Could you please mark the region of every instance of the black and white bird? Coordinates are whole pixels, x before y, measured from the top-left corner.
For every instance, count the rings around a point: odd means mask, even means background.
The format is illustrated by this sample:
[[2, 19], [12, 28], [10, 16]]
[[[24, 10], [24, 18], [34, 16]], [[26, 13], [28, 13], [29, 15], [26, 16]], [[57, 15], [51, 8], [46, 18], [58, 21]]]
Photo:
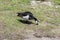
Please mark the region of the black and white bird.
[[24, 19], [25, 20], [35, 20], [36, 25], [38, 25], [38, 21], [37, 18], [34, 17], [32, 13], [27, 11], [28, 12], [17, 13], [17, 17], [18, 16]]

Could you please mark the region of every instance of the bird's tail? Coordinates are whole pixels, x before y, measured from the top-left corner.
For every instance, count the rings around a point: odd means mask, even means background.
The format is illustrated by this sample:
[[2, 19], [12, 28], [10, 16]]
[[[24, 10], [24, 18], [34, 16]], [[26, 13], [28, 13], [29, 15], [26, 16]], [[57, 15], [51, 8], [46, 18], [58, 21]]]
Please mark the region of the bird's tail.
[[38, 22], [37, 18], [34, 17], [34, 19], [37, 26], [38, 24], [39, 20]]

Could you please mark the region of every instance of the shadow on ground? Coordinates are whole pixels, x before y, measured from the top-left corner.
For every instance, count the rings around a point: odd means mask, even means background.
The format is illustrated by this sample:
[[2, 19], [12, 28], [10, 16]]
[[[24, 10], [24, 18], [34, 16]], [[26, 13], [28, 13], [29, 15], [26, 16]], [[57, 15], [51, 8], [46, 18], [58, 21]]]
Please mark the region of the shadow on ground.
[[20, 22], [24, 24], [33, 24], [33, 22], [29, 21], [21, 20], [17, 20]]

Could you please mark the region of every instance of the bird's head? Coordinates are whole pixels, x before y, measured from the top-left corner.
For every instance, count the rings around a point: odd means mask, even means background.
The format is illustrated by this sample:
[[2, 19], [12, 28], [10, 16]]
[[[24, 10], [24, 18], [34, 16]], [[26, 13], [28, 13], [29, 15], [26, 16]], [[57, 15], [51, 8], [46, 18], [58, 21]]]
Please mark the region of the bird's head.
[[21, 17], [22, 15], [22, 13], [17, 13], [17, 16]]

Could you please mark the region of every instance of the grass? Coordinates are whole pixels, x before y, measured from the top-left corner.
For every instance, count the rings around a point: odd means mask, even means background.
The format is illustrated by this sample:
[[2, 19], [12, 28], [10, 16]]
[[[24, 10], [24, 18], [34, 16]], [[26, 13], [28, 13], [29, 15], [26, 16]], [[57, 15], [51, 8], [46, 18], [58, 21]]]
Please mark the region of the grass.
[[[60, 33], [58, 30], [59, 29], [60, 29], [60, 8], [57, 8], [57, 9], [53, 7], [49, 7], [44, 5], [39, 6], [35, 9], [32, 9], [30, 4], [29, 1], [30, 0], [25, 1], [27, 0], [17, 0], [19, 1], [15, 0], [0, 0], [0, 25], [2, 26], [2, 30], [0, 27], [0, 33], [4, 33], [2, 35], [4, 34], [5, 35], [9, 36], [8, 39], [13, 36], [10, 36], [9, 33], [13, 35], [14, 33], [15, 35], [20, 33], [21, 32], [23, 31], [24, 33], [24, 30], [28, 29], [29, 30], [35, 30], [41, 28], [39, 27], [43, 28], [40, 30], [45, 30], [43, 32], [47, 32], [47, 29], [49, 33], [47, 34], [51, 35], [55, 34], [56, 35], [60, 35], [59, 33]], [[18, 20], [22, 18], [17, 17], [17, 14], [15, 13], [19, 12], [23, 12], [24, 11], [31, 11], [34, 15], [37, 19], [38, 18], [40, 25], [39, 24], [37, 28], [37, 25], [31, 24], [32, 25], [24, 24], [18, 21]], [[44, 34], [42, 32], [40, 33]], [[33, 20], [32, 22], [34, 22]], [[54, 32], [52, 32], [53, 30]], [[13, 40], [12, 38], [11, 40]], [[58, 1], [58, 3], [59, 3], [59, 2]], [[55, 15], [55, 13], [56, 13], [56, 14]], [[5, 28], [5, 29], [4, 30], [4, 28]], [[21, 34], [22, 34], [23, 33], [21, 33]], [[56, 30], [56, 29], [57, 29], [57, 30]], [[54, 30], [55, 30], [55, 31], [54, 31]], [[8, 34], [8, 35], [7, 35], [7, 34]]]
[[60, 0], [53, 0], [56, 4], [60, 4]]

